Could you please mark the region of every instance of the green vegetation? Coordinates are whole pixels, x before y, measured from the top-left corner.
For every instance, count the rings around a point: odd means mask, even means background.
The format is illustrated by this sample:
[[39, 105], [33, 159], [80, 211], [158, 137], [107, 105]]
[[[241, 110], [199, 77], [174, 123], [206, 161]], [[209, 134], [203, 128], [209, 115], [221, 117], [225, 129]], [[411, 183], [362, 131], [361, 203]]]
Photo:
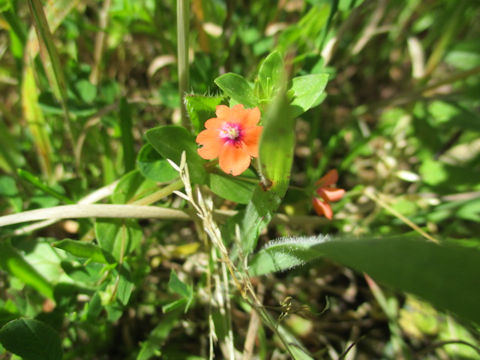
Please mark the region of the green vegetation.
[[[480, 3], [475, 0], [287, 0], [283, 1], [183, 0], [120, 0], [86, 1], [0, 0], [0, 359], [52, 360], [65, 359], [245, 359], [480, 359]], [[228, 174], [230, 168], [241, 169], [239, 176]]]

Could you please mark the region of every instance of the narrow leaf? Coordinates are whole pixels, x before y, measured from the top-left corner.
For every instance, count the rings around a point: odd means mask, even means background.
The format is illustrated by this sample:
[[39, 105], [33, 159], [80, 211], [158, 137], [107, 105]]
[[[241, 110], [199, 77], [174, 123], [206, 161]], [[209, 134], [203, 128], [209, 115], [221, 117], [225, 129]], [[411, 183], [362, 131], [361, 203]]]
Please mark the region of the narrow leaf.
[[288, 188], [293, 157], [295, 140], [294, 119], [289, 116], [287, 99], [284, 91], [281, 91], [269, 107], [263, 122], [264, 128], [260, 142], [259, 152], [264, 184], [256, 188], [251, 201], [247, 206], [241, 225], [242, 243], [244, 252], [248, 254], [255, 248], [260, 231], [268, 225], [272, 218], [274, 212], [280, 204]]
[[27, 0], [34, 19], [34, 26], [38, 36], [41, 50], [43, 47], [45, 51], [41, 52], [43, 63], [51, 85], [57, 98], [58, 99], [66, 102], [67, 98], [67, 92], [65, 79], [56, 48], [55, 47], [52, 34], [49, 27], [44, 11], [42, 3], [38, 0]]
[[287, 101], [285, 93], [280, 93], [268, 109], [263, 124], [264, 128], [260, 142], [259, 149], [259, 156], [263, 174], [271, 184], [271, 189], [276, 192], [282, 198], [288, 187], [293, 160], [295, 141], [295, 119], [289, 115]]
[[412, 237], [341, 239], [326, 241], [321, 236], [311, 238], [295, 238], [274, 242], [256, 254], [250, 263], [251, 274], [258, 275], [274, 271], [285, 270], [293, 266], [301, 265], [310, 260], [324, 257], [368, 274], [376, 280], [392, 287], [421, 297], [441, 309], [450, 310], [466, 320], [480, 323], [480, 313], [477, 308], [480, 301], [480, 277], [480, 251], [448, 243], [439, 245]]
[[34, 76], [34, 72], [31, 64], [30, 63], [25, 66], [23, 76], [23, 80], [21, 90], [22, 107], [24, 116], [33, 137], [39, 160], [43, 173], [48, 177], [50, 177], [52, 171], [51, 167], [52, 161], [52, 146], [47, 131], [47, 125], [43, 113], [39, 107], [38, 98], [38, 92]]
[[37, 177], [31, 173], [27, 171], [22, 169], [18, 169], [17, 172], [19, 176], [27, 181], [34, 186], [47, 194], [48, 194], [67, 204], [74, 204], [74, 202], [64, 195], [55, 190], [49, 186], [45, 184]]
[[32, 287], [40, 293], [48, 298], [53, 299], [53, 287], [41, 274], [37, 272], [33, 266], [29, 264], [15, 248], [4, 240], [0, 242], [0, 267], [12, 276], [14, 276], [21, 280], [23, 283]]
[[130, 107], [125, 98], [122, 98], [120, 102], [120, 120], [121, 136], [123, 152], [123, 156], [125, 172], [126, 173], [134, 169], [135, 165], [134, 144], [132, 130], [132, 123]]
[[89, 243], [81, 242], [76, 240], [65, 239], [54, 243], [53, 242], [52, 246], [63, 250], [75, 256], [83, 258], [90, 259], [91, 261], [106, 264], [110, 264], [115, 262], [113, 258], [99, 247], [93, 244]]

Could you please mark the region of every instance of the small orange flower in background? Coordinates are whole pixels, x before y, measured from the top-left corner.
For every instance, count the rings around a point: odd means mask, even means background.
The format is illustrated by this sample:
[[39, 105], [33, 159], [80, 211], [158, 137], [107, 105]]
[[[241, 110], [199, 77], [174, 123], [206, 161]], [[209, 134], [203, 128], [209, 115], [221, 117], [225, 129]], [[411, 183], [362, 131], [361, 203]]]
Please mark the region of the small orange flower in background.
[[195, 141], [202, 146], [198, 151], [199, 155], [203, 158], [209, 160], [219, 157], [219, 166], [224, 172], [237, 176], [246, 170], [249, 166], [251, 161], [251, 157], [258, 157], [259, 142], [263, 127], [257, 125], [260, 120], [260, 110], [256, 107], [252, 109], [245, 109], [241, 103], [230, 108], [224, 105], [220, 105], [216, 107], [216, 118], [211, 118], [205, 122], [205, 130], [199, 133]]
[[328, 219], [331, 220], [333, 216], [333, 212], [330, 203], [338, 201], [344, 196], [345, 190], [343, 189], [336, 188], [332, 186], [338, 181], [338, 173], [336, 169], [331, 170], [324, 176], [315, 183], [318, 187], [315, 192], [321, 197], [312, 199], [314, 209], [319, 216], [324, 216]]

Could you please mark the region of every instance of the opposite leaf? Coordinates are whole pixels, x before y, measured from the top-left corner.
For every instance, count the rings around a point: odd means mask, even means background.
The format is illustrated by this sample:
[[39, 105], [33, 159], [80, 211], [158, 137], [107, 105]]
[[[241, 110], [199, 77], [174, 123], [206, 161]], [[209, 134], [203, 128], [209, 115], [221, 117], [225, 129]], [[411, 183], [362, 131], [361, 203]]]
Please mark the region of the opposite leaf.
[[241, 76], [237, 74], [231, 73], [227, 73], [215, 79], [216, 84], [226, 95], [230, 97], [238, 103], [243, 105], [247, 108], [253, 108], [258, 105], [258, 100], [254, 94], [252, 89], [249, 83]]
[[312, 74], [303, 76], [292, 78], [292, 85], [291, 89], [294, 97], [291, 103], [292, 112], [292, 116], [295, 117], [320, 104], [324, 97], [324, 90], [328, 82], [328, 74]]

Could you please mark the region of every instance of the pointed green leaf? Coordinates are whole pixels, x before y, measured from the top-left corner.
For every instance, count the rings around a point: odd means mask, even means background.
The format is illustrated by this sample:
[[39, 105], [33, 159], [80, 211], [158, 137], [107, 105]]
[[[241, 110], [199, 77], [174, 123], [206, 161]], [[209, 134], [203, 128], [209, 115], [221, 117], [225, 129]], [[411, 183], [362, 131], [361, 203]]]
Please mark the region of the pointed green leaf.
[[125, 266], [121, 266], [119, 272], [119, 279], [118, 286], [116, 294], [116, 297], [120, 303], [124, 306], [128, 305], [129, 300], [134, 288], [134, 284], [131, 278], [131, 273]]
[[412, 237], [337, 239], [331, 240], [327, 237], [311, 237], [307, 238], [291, 238], [273, 242], [256, 254], [250, 263], [249, 270], [253, 276], [283, 270], [300, 265], [317, 258], [327, 258], [368, 274], [376, 280], [397, 289], [414, 294], [423, 298], [439, 308], [452, 311], [466, 320], [480, 323], [480, 313], [477, 308], [480, 301], [480, 276], [480, 251], [448, 243], [439, 245]]
[[171, 311], [181, 306], [185, 306], [185, 312], [187, 312], [193, 300], [194, 296], [192, 287], [186, 284], [178, 278], [176, 272], [172, 270], [169, 281], [168, 286], [169, 290], [181, 296], [182, 298], [166, 305], [162, 309], [163, 313]]
[[283, 59], [278, 51], [274, 51], [265, 58], [260, 67], [255, 85], [256, 92], [261, 102], [268, 102], [272, 100], [280, 89], [285, 78], [285, 72]]
[[296, 117], [310, 109], [320, 104], [325, 97], [324, 90], [328, 82], [328, 74], [312, 74], [303, 76], [292, 78], [292, 85], [291, 89], [294, 97], [291, 103], [292, 111], [292, 116]]
[[169, 278], [168, 288], [175, 293], [176, 293], [182, 296], [182, 297], [189, 298], [193, 295], [192, 288], [179, 279], [178, 276], [174, 270], [172, 270], [170, 274], [170, 280]]
[[83, 242], [76, 240], [65, 239], [54, 243], [53, 242], [52, 246], [63, 250], [75, 256], [82, 258], [90, 259], [91, 261], [106, 264], [110, 264], [115, 262], [113, 258], [107, 253], [99, 247], [93, 244]]
[[237, 74], [231, 73], [227, 73], [220, 76], [215, 79], [216, 85], [228, 96], [238, 103], [243, 104], [247, 108], [252, 108], [258, 105], [258, 100], [254, 94], [252, 88], [248, 82], [241, 76]]
[[64, 195], [60, 193], [40, 180], [40, 179], [31, 173], [23, 169], [18, 169], [17, 172], [20, 177], [24, 179], [37, 188], [46, 193], [50, 195], [67, 204], [74, 204], [74, 202]]

